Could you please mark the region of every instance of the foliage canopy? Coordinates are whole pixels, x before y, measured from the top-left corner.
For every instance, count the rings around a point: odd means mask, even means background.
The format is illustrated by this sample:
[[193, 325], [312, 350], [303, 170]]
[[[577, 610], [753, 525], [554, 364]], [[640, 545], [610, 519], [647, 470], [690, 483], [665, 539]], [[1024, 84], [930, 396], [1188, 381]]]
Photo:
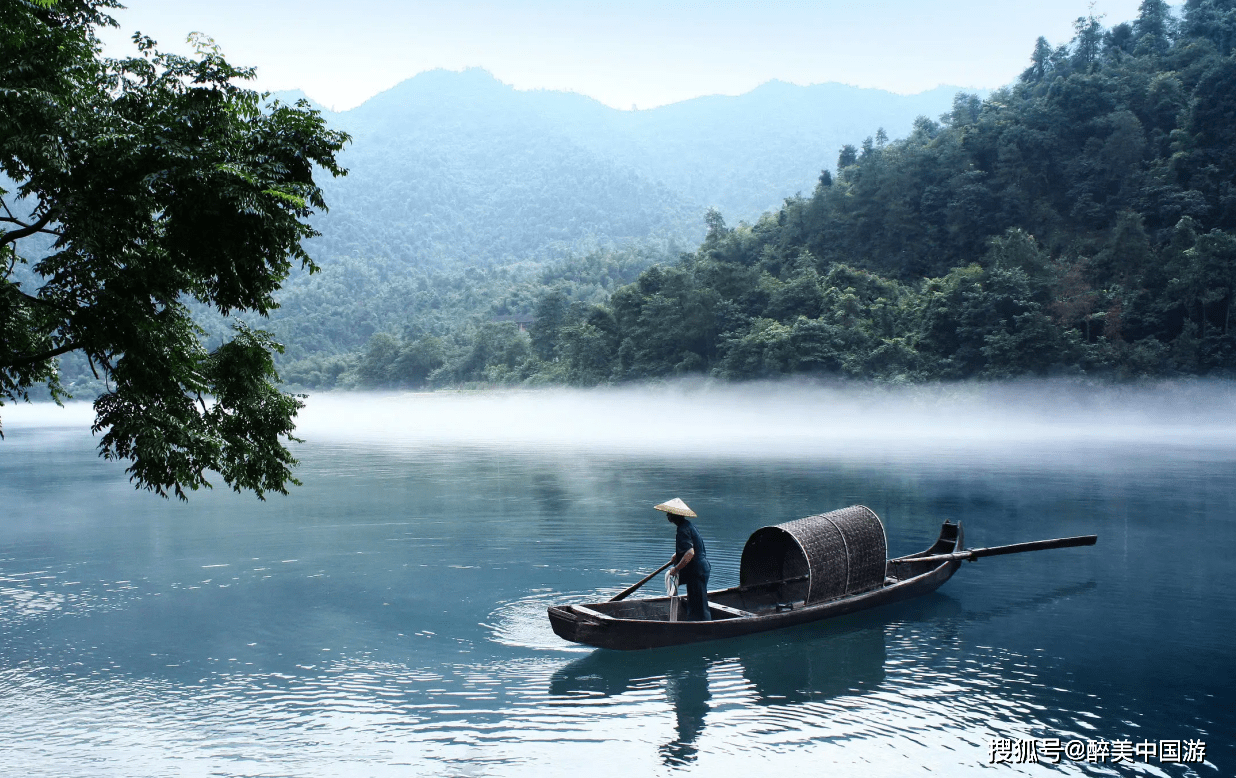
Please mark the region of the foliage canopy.
[[335, 157], [349, 139], [304, 104], [263, 107], [261, 94], [239, 87], [254, 71], [229, 65], [208, 37], [195, 36], [196, 57], [160, 53], [151, 39], [135, 35], [138, 57], [104, 59], [94, 30], [115, 23], [105, 14], [117, 0], [2, 1], [4, 24], [0, 31], [0, 169], [5, 175], [0, 230], [0, 401], [26, 398], [31, 387], [45, 384], [56, 398], [63, 397], [55, 357], [80, 350], [109, 387], [94, 403], [102, 456], [129, 459], [131, 480], [162, 495], [210, 485], [205, 474], [213, 469], [235, 490], [286, 492], [295, 460], [286, 447], [301, 401], [277, 389], [273, 353], [281, 349], [267, 334], [238, 325], [231, 340], [209, 352], [189, 311], [190, 300], [226, 315], [251, 311], [263, 316], [277, 306], [273, 295], [296, 261], [311, 272], [317, 268], [300, 244], [315, 233], [305, 220], [326, 205], [313, 177], [315, 166], [341, 176]]

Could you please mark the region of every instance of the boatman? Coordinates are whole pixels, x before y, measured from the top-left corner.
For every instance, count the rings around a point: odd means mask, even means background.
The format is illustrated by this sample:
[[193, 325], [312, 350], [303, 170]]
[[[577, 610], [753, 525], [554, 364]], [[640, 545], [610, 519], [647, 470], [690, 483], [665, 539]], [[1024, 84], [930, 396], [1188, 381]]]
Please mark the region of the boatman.
[[687, 591], [688, 609], [687, 620], [711, 620], [707, 599], [707, 584], [711, 569], [702, 539], [688, 517], [698, 517], [681, 499], [675, 498], [654, 507], [667, 513], [667, 519], [676, 525], [675, 553], [671, 559], [671, 574], [675, 575], [685, 584]]

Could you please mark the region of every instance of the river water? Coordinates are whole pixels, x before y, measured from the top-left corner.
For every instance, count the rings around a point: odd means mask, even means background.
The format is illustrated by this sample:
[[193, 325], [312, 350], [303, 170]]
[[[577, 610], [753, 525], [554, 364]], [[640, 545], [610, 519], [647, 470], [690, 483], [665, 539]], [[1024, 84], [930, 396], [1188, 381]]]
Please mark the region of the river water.
[[[1235, 595], [1227, 577], [1236, 554], [1236, 397], [1229, 384], [1162, 385], [1120, 390], [1069, 384], [1020, 384], [959, 389], [683, 386], [635, 391], [311, 397], [301, 428], [299, 487], [265, 502], [217, 488], [180, 503], [133, 490], [120, 465], [97, 459], [85, 408], [6, 407], [0, 466], [0, 775], [105, 776], [712, 775], [1236, 775]], [[632, 653], [596, 651], [562, 642], [548, 628], [546, 605], [606, 598], [669, 559], [673, 529], [651, 505], [676, 495], [694, 507], [712, 559], [714, 588], [736, 584], [741, 545], [756, 528], [859, 502], [884, 519], [892, 555], [930, 546], [944, 519], [962, 521], [970, 547], [1098, 533], [1099, 545], [967, 563], [938, 593], [899, 605], [787, 631], [689, 647]], [[994, 742], [1050, 740], [1205, 743], [1186, 763], [1144, 755], [1119, 764], [1061, 757], [1059, 764], [990, 763]]]

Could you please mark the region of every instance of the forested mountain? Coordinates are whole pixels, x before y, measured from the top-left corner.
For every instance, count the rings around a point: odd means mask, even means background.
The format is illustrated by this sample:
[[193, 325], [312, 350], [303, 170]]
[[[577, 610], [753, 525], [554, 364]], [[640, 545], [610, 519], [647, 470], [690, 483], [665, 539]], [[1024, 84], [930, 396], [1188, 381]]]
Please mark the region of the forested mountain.
[[934, 116], [948, 109], [958, 88], [942, 87], [909, 97], [832, 83], [802, 87], [774, 80], [738, 97], [708, 96], [650, 110], [618, 115], [625, 125], [607, 137], [600, 133], [577, 132], [578, 142], [595, 147], [609, 146], [627, 165], [683, 194], [701, 206], [717, 208], [728, 221], [755, 221], [764, 212], [778, 208], [787, 196], [811, 192], [821, 170], [832, 167], [838, 148], [881, 127], [893, 138], [908, 135], [917, 116]]
[[[538, 289], [550, 285], [565, 291], [568, 301], [596, 304], [651, 265], [671, 263], [704, 238], [706, 209], [714, 204], [733, 220], [752, 219], [793, 192], [810, 188], [842, 142], [870, 124], [908, 133], [914, 116], [946, 109], [953, 93], [947, 88], [909, 97], [838, 85], [799, 87], [774, 82], [739, 97], [707, 97], [650, 110], [619, 111], [577, 94], [543, 91], [519, 92], [477, 69], [423, 73], [347, 112], [323, 111], [330, 125], [354, 136], [340, 158], [350, 175], [323, 183], [330, 212], [313, 217], [322, 235], [305, 245], [323, 270], [313, 276], [295, 271], [278, 296], [281, 304], [268, 321], [249, 316], [249, 323], [272, 331], [288, 349], [282, 360], [287, 375], [310, 387], [356, 363], [351, 356], [377, 334], [462, 338], [495, 316], [532, 313]], [[65, 384], [87, 397], [98, 387], [85, 360], [69, 353], [60, 364]], [[229, 331], [230, 323], [208, 309], [195, 311], [213, 342]], [[285, 91], [271, 98], [293, 103], [305, 94]]]
[[[267, 327], [289, 348], [280, 368], [299, 387], [451, 385], [556, 382], [590, 384], [693, 373], [739, 378], [806, 373], [911, 380], [1045, 373], [1136, 375], [1230, 373], [1236, 365], [1231, 316], [1236, 290], [1236, 0], [1188, 0], [1177, 17], [1163, 0], [1143, 0], [1138, 19], [1106, 29], [1093, 15], [1076, 20], [1074, 40], [1063, 46], [1027, 41], [1028, 67], [1016, 82], [987, 96], [929, 94], [908, 98], [832, 85], [806, 88], [772, 83], [738, 98], [709, 97], [647, 111], [615, 111], [577, 94], [514, 91], [482, 71], [425, 73], [329, 121], [356, 138], [341, 160], [353, 172], [326, 192], [333, 209], [315, 222], [324, 234], [310, 248], [324, 272], [292, 276]], [[208, 331], [222, 331], [227, 322], [206, 317]]]
[[[1236, 289], [1236, 1], [1187, 0], [1178, 19], [1162, 0], [1144, 0], [1137, 20], [1105, 29], [1094, 16], [1078, 19], [1071, 43], [1054, 48], [1041, 38], [1030, 49], [1029, 66], [1016, 82], [986, 98], [961, 93], [941, 119], [919, 118], [907, 138], [891, 141], [881, 131], [841, 150], [834, 175], [824, 172], [809, 197], [793, 197], [754, 224], [728, 228], [721, 212], [711, 212], [705, 242], [673, 266], [652, 268], [601, 304], [572, 303], [554, 288], [543, 291], [530, 335], [498, 322], [471, 330], [439, 353], [440, 366], [425, 379], [430, 383], [552, 380], [583, 384], [689, 373], [739, 378], [804, 373], [914, 380], [1041, 373], [1174, 374], [1230, 373], [1236, 365], [1232, 315]], [[388, 355], [407, 353], [418, 341], [384, 344]], [[382, 356], [369, 349], [370, 375], [381, 375]]]
[[619, 241], [659, 236], [689, 238], [698, 231], [700, 209], [679, 193], [644, 177], [620, 162], [579, 145], [535, 107], [543, 95], [518, 93], [479, 69], [458, 73], [436, 71], [418, 76], [331, 120], [333, 125], [346, 129], [354, 139], [343, 160], [351, 172], [326, 191], [332, 210], [315, 222], [323, 236], [310, 247], [325, 259], [337, 256], [365, 257], [425, 268], [459, 264], [492, 266], [539, 258], [547, 251], [570, 251], [595, 238]]
[[[617, 111], [578, 94], [545, 91], [519, 92], [476, 69], [462, 72], [433, 71], [415, 77], [350, 111], [328, 115], [332, 125], [347, 130], [355, 140], [342, 156], [351, 173], [325, 185], [331, 210], [314, 221], [323, 235], [308, 246], [324, 270], [316, 276], [293, 275], [280, 298], [282, 306], [264, 326], [288, 346], [285, 364], [316, 355], [309, 364], [338, 363], [331, 355], [360, 349], [374, 333], [430, 333], [439, 337], [470, 323], [505, 314], [530, 314], [534, 300], [520, 289], [552, 279], [566, 280], [571, 300], [597, 302], [651, 264], [672, 262], [703, 239], [707, 205], [729, 203], [735, 218], [753, 218], [789, 193], [810, 186], [854, 128], [876, 122], [895, 131], [908, 131], [915, 114], [948, 106], [952, 92], [944, 89], [909, 97], [838, 85], [803, 87], [772, 83], [740, 97], [708, 97], [646, 111]], [[227, 324], [208, 315], [210, 331], [221, 331]], [[304, 96], [285, 92], [274, 97], [290, 101]]]
[[323, 235], [314, 248], [326, 258], [336, 255], [387, 258], [422, 267], [461, 264], [493, 265], [540, 258], [545, 251], [573, 251], [593, 240], [614, 241], [660, 237], [697, 243], [704, 235], [702, 216], [708, 207], [717, 207], [730, 221], [753, 220], [796, 191], [810, 191], [821, 169], [828, 167], [841, 144], [876, 124], [896, 134], [908, 134], [915, 116], [946, 111], [954, 90], [943, 88], [910, 97], [834, 84], [800, 87], [774, 81], [739, 97], [712, 96], [644, 111], [619, 111], [577, 94], [548, 91], [518, 92], [479, 68], [461, 72], [435, 71], [419, 74], [350, 111], [329, 116], [331, 124], [351, 132], [354, 142], [343, 158], [351, 174], [327, 187], [331, 211], [316, 222]]

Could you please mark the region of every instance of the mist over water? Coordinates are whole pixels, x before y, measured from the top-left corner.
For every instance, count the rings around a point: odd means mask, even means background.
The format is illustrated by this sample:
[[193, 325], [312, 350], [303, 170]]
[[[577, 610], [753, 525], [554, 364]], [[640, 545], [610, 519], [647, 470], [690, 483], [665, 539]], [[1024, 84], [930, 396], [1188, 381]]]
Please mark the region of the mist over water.
[[[300, 487], [264, 503], [220, 488], [170, 502], [131, 488], [120, 464], [97, 459], [89, 405], [4, 407], [0, 474], [0, 774], [39, 776], [577, 775], [690, 774], [987, 775], [991, 738], [1205, 739], [1207, 765], [1138, 764], [1133, 768], [1065, 762], [1053, 769], [1066, 775], [1228, 775], [1236, 768], [1231, 645], [1236, 644], [1236, 597], [1223, 585], [1236, 552], [1236, 394], [1233, 383], [1196, 381], [1118, 387], [1062, 380], [940, 386], [679, 383], [621, 389], [313, 395], [299, 421]], [[547, 626], [546, 605], [605, 599], [669, 558], [673, 534], [652, 503], [680, 495], [699, 513], [718, 588], [735, 584], [741, 546], [756, 527], [860, 502], [883, 518], [892, 555], [926, 549], [945, 518], [963, 522], [970, 547], [1097, 532], [1098, 546], [996, 558], [965, 566], [934, 596], [799, 629], [659, 652], [599, 652], [560, 641]], [[1011, 775], [1048, 769], [1004, 765]]]
[[[1079, 449], [1161, 446], [1213, 451], [1236, 450], [1236, 382], [1197, 380], [1129, 384], [1052, 380], [891, 386], [863, 383], [758, 382], [741, 384], [686, 380], [661, 384], [594, 389], [544, 389], [411, 393], [337, 392], [310, 395], [298, 419], [296, 435], [311, 442], [418, 450], [437, 447], [477, 447], [514, 451], [578, 450], [632, 456], [680, 455], [775, 459], [882, 457], [909, 458], [978, 455], [1015, 459], [1025, 455], [1040, 465], [1052, 457], [1068, 458]], [[3, 417], [8, 432], [27, 427], [78, 427], [94, 417], [88, 404], [73, 402], [62, 408], [46, 403], [5, 407]]]
[[481, 393], [388, 394], [372, 395], [328, 394], [310, 397], [299, 427], [303, 436], [324, 441], [344, 441], [410, 449], [432, 446], [479, 446], [512, 450], [554, 448], [646, 456], [660, 453], [720, 457], [793, 459], [875, 457], [920, 458], [938, 455], [996, 454], [1002, 457], [1061, 455], [1080, 448], [1145, 445], [1224, 449], [1236, 445], [1236, 385], [1225, 382], [1169, 383], [1124, 387], [1066, 382], [1028, 381], [1011, 383], [884, 387], [867, 384], [824, 386], [796, 383], [714, 384], [689, 382], [652, 387], [587, 390], [539, 390]]

